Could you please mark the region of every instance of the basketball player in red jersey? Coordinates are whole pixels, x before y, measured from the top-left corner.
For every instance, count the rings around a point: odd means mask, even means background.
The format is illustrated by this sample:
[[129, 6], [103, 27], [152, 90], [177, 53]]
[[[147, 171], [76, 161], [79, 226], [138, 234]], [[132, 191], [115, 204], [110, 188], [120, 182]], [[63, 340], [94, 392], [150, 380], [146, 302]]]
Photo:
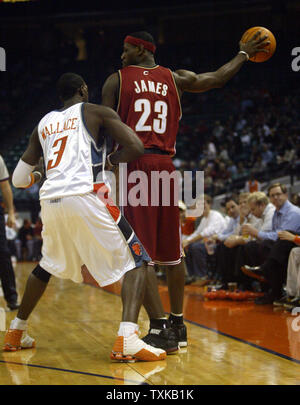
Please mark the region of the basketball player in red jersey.
[[[124, 208], [124, 214], [148, 252], [154, 263], [165, 266], [170, 300], [171, 312], [168, 322], [159, 297], [151, 287], [157, 282], [154, 270], [148, 273], [148, 288], [145, 295], [144, 306], [150, 319], [150, 330], [144, 340], [154, 346], [167, 349], [168, 329], [176, 332], [179, 347], [187, 346], [187, 337], [186, 328], [183, 322], [183, 303], [185, 272], [182, 257], [179, 229], [179, 213], [178, 202], [170, 200], [170, 206], [151, 206], [151, 173], [166, 171], [170, 173], [176, 171], [171, 159], [175, 154], [176, 137], [181, 116], [180, 98], [184, 91], [193, 92], [203, 92], [213, 88], [220, 88], [237, 73], [245, 62], [259, 51], [269, 52], [263, 48], [267, 43], [266, 36], [261, 37], [259, 31], [246, 43], [240, 43], [240, 51], [232, 60], [214, 72], [199, 74], [185, 70], [172, 71], [156, 64], [154, 56], [156, 48], [153, 37], [149, 33], [142, 31], [126, 36], [121, 57], [123, 68], [107, 78], [102, 90], [102, 104], [115, 109], [123, 121], [134, 130], [143, 142], [145, 150], [143, 156], [127, 165], [127, 176], [138, 170], [148, 174], [148, 205], [130, 206], [130, 200]], [[171, 181], [169, 192], [173, 197], [175, 186]], [[127, 182], [128, 197], [134, 184]], [[116, 163], [112, 154], [109, 159], [112, 165]]]

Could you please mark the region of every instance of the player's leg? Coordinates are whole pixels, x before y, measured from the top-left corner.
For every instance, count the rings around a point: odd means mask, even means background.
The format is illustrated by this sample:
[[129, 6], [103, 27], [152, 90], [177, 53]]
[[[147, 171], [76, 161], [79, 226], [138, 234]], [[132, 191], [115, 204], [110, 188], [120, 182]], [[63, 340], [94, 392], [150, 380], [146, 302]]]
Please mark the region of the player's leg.
[[126, 272], [123, 281], [121, 295], [123, 308], [122, 313], [122, 320], [118, 332], [118, 336], [112, 350], [111, 357], [112, 360], [133, 362], [137, 360], [150, 361], [163, 360], [166, 356], [165, 350], [155, 345], [150, 345], [138, 338], [138, 316], [144, 299], [146, 283], [147, 264], [143, 264], [142, 266]]
[[27, 281], [25, 291], [16, 317], [11, 322], [9, 330], [6, 333], [4, 341], [4, 346], [3, 350], [8, 351], [14, 351], [22, 349], [35, 347], [35, 341], [27, 333], [27, 321], [30, 315], [42, 296], [48, 284], [51, 275], [38, 264], [30, 275]]
[[122, 284], [121, 296], [123, 308], [122, 315], [122, 322], [129, 322], [137, 324], [138, 320], [139, 313], [144, 299], [145, 288], [146, 274], [146, 266], [143, 264], [140, 268], [136, 268], [127, 272], [124, 277]]
[[185, 275], [185, 268], [184, 263], [182, 260], [180, 263], [173, 266], [165, 266], [166, 268], [167, 281], [170, 303], [171, 313], [169, 319], [171, 325], [176, 334], [178, 341], [179, 347], [183, 347], [187, 346], [187, 334], [186, 327], [183, 322], [183, 307], [184, 297]]
[[142, 339], [147, 343], [155, 347], [161, 348], [169, 354], [176, 353], [178, 350], [178, 340], [165, 314], [158, 288], [158, 284], [154, 266], [147, 266], [147, 273], [145, 295], [143, 304], [149, 318], [150, 324], [149, 333]]
[[[128, 362], [133, 362], [137, 360], [146, 361], [162, 360], [166, 358], [166, 351], [150, 346], [138, 338], [138, 317], [144, 297], [146, 277], [146, 262], [150, 261], [150, 258], [127, 221], [121, 214], [117, 206], [99, 190], [97, 195], [91, 194], [74, 199], [78, 213], [84, 208], [84, 215], [77, 218], [78, 222], [76, 227], [82, 231], [75, 237], [76, 248], [82, 260], [92, 276], [101, 287], [118, 281], [124, 276], [121, 295], [123, 308], [121, 321], [116, 339], [110, 356], [112, 360]], [[86, 250], [85, 240], [89, 240], [89, 249]], [[98, 265], [101, 259], [101, 266]]]

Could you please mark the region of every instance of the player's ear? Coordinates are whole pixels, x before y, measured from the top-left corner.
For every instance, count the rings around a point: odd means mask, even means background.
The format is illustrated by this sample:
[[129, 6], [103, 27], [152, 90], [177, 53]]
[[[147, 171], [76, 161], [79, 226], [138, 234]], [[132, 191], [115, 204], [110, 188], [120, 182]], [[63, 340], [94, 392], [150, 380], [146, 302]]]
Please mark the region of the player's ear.
[[144, 45], [143, 44], [139, 44], [137, 47], [138, 49], [138, 54], [141, 55], [144, 53]]

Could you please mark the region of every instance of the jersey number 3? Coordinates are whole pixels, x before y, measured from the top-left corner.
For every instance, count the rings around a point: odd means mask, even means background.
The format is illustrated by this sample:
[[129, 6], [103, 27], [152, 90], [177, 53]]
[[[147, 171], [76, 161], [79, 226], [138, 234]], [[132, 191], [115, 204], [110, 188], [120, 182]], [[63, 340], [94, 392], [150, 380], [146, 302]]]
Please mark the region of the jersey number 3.
[[154, 118], [152, 126], [150, 125], [146, 125], [147, 120], [151, 113], [151, 102], [147, 99], [136, 99], [134, 106], [135, 112], [142, 112], [142, 113], [135, 127], [135, 132], [144, 131], [154, 131], [155, 133], [162, 134], [166, 131], [167, 120], [168, 106], [166, 102], [162, 101], [158, 101], [154, 102], [154, 112], [157, 113], [157, 118]]
[[57, 159], [52, 159], [48, 161], [47, 167], [47, 171], [48, 170], [52, 169], [58, 166], [62, 158], [62, 156], [64, 152], [68, 136], [64, 136], [64, 137], [58, 139], [57, 138], [53, 144], [52, 148], [56, 148], [58, 145], [59, 147], [54, 153], [53, 151], [53, 155], [57, 155], [56, 158]]

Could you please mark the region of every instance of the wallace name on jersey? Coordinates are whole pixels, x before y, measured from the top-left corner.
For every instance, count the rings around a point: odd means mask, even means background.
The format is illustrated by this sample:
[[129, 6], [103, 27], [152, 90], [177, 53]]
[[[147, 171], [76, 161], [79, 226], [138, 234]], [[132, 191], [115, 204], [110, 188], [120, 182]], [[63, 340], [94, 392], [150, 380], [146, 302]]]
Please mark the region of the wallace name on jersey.
[[54, 126], [51, 122], [48, 126], [47, 128], [46, 124], [42, 130], [41, 129], [41, 134], [44, 140], [45, 139], [47, 135], [48, 136], [55, 134], [62, 133], [65, 131], [70, 130], [76, 130], [75, 121], [79, 118], [70, 118], [64, 122], [63, 126], [60, 129], [60, 125], [62, 125], [60, 122], [55, 123]]
[[139, 94], [139, 93], [146, 92], [150, 92], [162, 95], [163, 96], [167, 96], [168, 89], [168, 85], [159, 82], [149, 81], [151, 80], [144, 81], [146, 80], [141, 80], [138, 82], [139, 81], [134, 81], [135, 87], [135, 92]]

